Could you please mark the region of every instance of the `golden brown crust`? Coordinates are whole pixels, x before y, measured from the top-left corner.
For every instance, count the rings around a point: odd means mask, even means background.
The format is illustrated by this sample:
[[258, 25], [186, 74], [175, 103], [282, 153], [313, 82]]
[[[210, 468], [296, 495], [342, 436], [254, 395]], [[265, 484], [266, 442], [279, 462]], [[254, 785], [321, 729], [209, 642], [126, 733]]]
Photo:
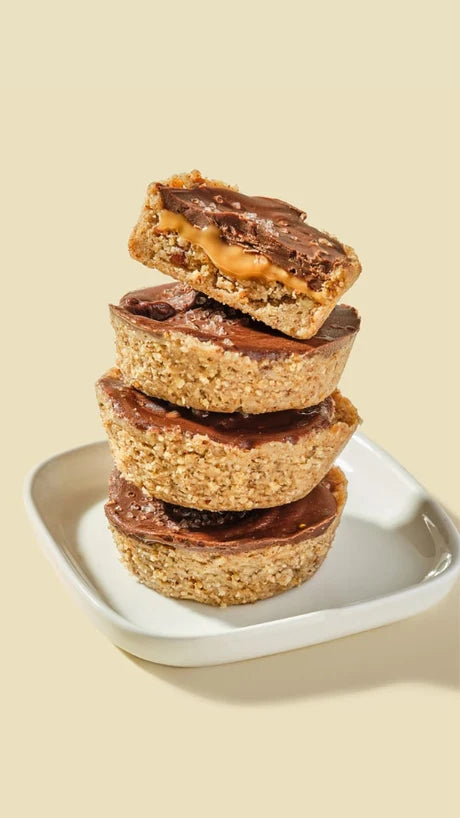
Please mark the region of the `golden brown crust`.
[[241, 412], [252, 414], [303, 408], [316, 405], [325, 399], [336, 388], [354, 341], [355, 335], [346, 338], [343, 343], [331, 350], [318, 348], [312, 355], [291, 354], [284, 357], [255, 359], [243, 354], [174, 330], [162, 332], [161, 336], [155, 336], [125, 321], [118, 311], [112, 310], [111, 317], [116, 339], [117, 363], [125, 381], [148, 395], [166, 400], [172, 403], [202, 410], [220, 412]]
[[300, 584], [311, 577], [321, 565], [331, 546], [346, 500], [346, 478], [339, 468], [333, 467], [327, 475], [337, 502], [337, 516], [327, 530], [317, 537], [294, 543], [288, 543], [236, 554], [224, 554], [208, 549], [198, 551], [186, 550], [160, 544], [147, 544], [125, 534], [114, 526], [110, 526], [115, 541], [125, 565], [142, 583], [168, 597], [193, 600], [210, 605], [221, 606], [250, 603], [273, 596]]
[[333, 395], [335, 411], [331, 426], [313, 429], [302, 435], [295, 443], [288, 441], [272, 441], [247, 449], [214, 440], [203, 434], [190, 434], [179, 427], [142, 431], [117, 414], [105, 390], [98, 383], [97, 392], [102, 420], [108, 437], [115, 465], [125, 479], [142, 489], [148, 494], [170, 503], [201, 509], [216, 510], [245, 510], [277, 506], [292, 502], [308, 494], [324, 476], [357, 427], [359, 418], [354, 406], [337, 391]]
[[[148, 267], [153, 267], [228, 306], [236, 308], [271, 327], [294, 337], [303, 339], [312, 337], [324, 322], [337, 302], [356, 279], [361, 271], [361, 264], [352, 248], [344, 246], [348, 263], [336, 269], [331, 287], [331, 297], [321, 304], [307, 295], [288, 288], [281, 283], [233, 279], [219, 271], [201, 248], [184, 240], [175, 232], [157, 233], [158, 215], [163, 206], [156, 182], [148, 187], [145, 203], [138, 221], [132, 232], [129, 242], [129, 249], [132, 256]], [[211, 186], [230, 187], [224, 183], [206, 179], [197, 171], [166, 180], [163, 184], [179, 187], [192, 187], [201, 183]]]

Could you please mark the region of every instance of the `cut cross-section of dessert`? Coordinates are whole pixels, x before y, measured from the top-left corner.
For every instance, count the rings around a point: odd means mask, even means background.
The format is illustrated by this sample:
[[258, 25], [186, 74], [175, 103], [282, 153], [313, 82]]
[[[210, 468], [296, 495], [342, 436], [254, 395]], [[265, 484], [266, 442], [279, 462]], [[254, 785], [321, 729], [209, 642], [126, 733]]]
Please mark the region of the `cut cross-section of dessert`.
[[142, 583], [167, 596], [222, 606], [247, 603], [273, 596], [298, 585], [311, 577], [322, 563], [332, 543], [346, 498], [346, 479], [340, 469], [334, 467], [306, 497], [285, 506], [242, 512], [218, 512], [198, 511], [167, 504], [145, 494], [115, 471], [110, 482], [109, 499], [105, 509], [114, 538], [125, 565]]
[[111, 318], [116, 337], [117, 361], [125, 382], [148, 394], [176, 404], [214, 412], [242, 412], [252, 414], [304, 408], [320, 403], [336, 388], [360, 325], [360, 318], [352, 307], [341, 305], [336, 306], [316, 335], [308, 340], [295, 339], [270, 328], [242, 313], [219, 303], [181, 283], [174, 283], [131, 292], [123, 297], [119, 306], [110, 306]]
[[179, 407], [145, 395], [124, 383], [117, 370], [111, 370], [97, 383], [97, 394], [103, 422], [108, 436], [115, 465], [125, 478], [147, 493], [167, 502], [200, 509], [215, 510], [245, 510], [277, 506], [294, 501], [306, 495], [324, 476], [357, 427], [359, 420], [355, 407], [337, 391], [317, 406], [304, 409], [254, 415], [209, 413]]
[[297, 208], [280, 200], [257, 196], [248, 196], [225, 184], [204, 178], [197, 170], [149, 186], [143, 210], [130, 238], [129, 247], [132, 256], [149, 267], [154, 267], [222, 303], [239, 310], [275, 329], [297, 338], [310, 338], [318, 331], [338, 301], [359, 275], [361, 267], [355, 252], [332, 236], [309, 225], [303, 212]]

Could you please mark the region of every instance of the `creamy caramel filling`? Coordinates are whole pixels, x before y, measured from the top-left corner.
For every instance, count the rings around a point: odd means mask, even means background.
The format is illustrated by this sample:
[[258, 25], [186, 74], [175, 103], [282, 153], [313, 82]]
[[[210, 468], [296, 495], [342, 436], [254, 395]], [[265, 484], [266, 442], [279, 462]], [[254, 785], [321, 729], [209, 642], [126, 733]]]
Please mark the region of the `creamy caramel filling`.
[[183, 239], [200, 247], [208, 256], [214, 265], [223, 273], [234, 279], [245, 280], [259, 280], [265, 282], [275, 281], [281, 283], [289, 289], [308, 294], [311, 299], [324, 304], [324, 295], [310, 289], [307, 283], [276, 265], [263, 255], [247, 251], [238, 246], [228, 244], [221, 238], [218, 227], [212, 224], [201, 229], [194, 226], [182, 215], [164, 209], [159, 212], [159, 220], [157, 228], [160, 232], [174, 231]]

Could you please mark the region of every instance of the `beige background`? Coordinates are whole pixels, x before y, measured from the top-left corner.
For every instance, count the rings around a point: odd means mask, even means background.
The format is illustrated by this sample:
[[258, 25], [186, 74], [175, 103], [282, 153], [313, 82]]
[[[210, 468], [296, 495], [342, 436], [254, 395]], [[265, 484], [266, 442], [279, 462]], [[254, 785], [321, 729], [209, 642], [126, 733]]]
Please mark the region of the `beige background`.
[[284, 3], [263, 3], [18, 3], [4, 21], [1, 178], [3, 299], [0, 326], [5, 339], [2, 460], [6, 489], [3, 523], [2, 618], [4, 783], [5, 816], [158, 815], [407, 815], [458, 814], [459, 642], [458, 590], [432, 611], [400, 624], [290, 654], [219, 668], [184, 670], [156, 667], [127, 657], [96, 632], [70, 599], [42, 556], [23, 513], [20, 492], [25, 470], [52, 453], [102, 437], [91, 384], [114, 358], [106, 305], [129, 289], [152, 282], [152, 274], [128, 258], [126, 242], [149, 180], [194, 167], [240, 185], [245, 191], [287, 198], [307, 209], [313, 223], [331, 230], [358, 249], [365, 271], [348, 298], [363, 314], [363, 327], [343, 380], [343, 390], [355, 401], [364, 419], [364, 431], [392, 452], [455, 514], [460, 514], [458, 494], [458, 165], [458, 65], [454, 3]]

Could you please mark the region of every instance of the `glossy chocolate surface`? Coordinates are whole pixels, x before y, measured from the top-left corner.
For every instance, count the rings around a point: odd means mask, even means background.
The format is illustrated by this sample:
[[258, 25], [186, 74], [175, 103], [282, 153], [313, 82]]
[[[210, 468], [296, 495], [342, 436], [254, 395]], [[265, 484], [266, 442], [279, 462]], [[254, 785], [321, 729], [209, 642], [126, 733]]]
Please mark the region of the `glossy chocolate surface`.
[[179, 283], [164, 285], [133, 291], [123, 296], [118, 307], [111, 305], [111, 310], [134, 326], [155, 335], [170, 331], [192, 335], [203, 341], [209, 341], [227, 350], [238, 352], [259, 359], [270, 359], [292, 355], [311, 355], [318, 351], [327, 354], [353, 339], [359, 330], [360, 320], [355, 308], [344, 305], [336, 306], [316, 335], [308, 340], [297, 340], [272, 329], [238, 311], [218, 303], [184, 284]]
[[274, 508], [239, 512], [211, 512], [194, 510], [168, 504], [160, 500], [148, 497], [139, 489], [124, 479], [119, 472], [114, 471], [110, 480], [109, 500], [104, 508], [110, 522], [128, 536], [133, 537], [145, 543], [160, 543], [177, 547], [197, 549], [210, 548], [224, 552], [235, 552], [266, 547], [273, 544], [291, 543], [316, 537], [325, 532], [337, 515], [337, 502], [327, 477], [305, 497], [295, 502]]
[[194, 435], [204, 435], [220, 443], [247, 449], [273, 441], [290, 442], [295, 443], [299, 438], [315, 429], [329, 427], [333, 422], [335, 407], [333, 398], [329, 397], [316, 406], [300, 410], [289, 410], [252, 415], [237, 413], [224, 413], [208, 412], [180, 407], [163, 400], [149, 397], [133, 387], [126, 385], [115, 370], [100, 378], [98, 384], [109, 399], [116, 415], [142, 431], [171, 429], [178, 428], [182, 433]]

